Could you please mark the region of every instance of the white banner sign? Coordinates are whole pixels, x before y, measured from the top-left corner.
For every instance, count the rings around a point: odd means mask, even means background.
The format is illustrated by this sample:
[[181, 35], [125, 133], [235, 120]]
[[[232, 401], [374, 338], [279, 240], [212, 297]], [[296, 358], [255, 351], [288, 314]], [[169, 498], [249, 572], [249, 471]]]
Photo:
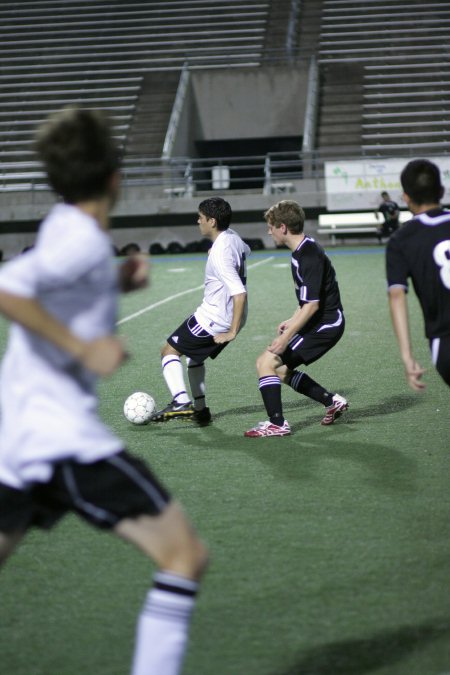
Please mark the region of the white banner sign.
[[[405, 207], [402, 197], [403, 193], [400, 182], [400, 173], [409, 160], [402, 158], [397, 159], [353, 161], [335, 161], [325, 162], [325, 182], [328, 211], [375, 210], [382, 202], [380, 194], [384, 191], [388, 192], [391, 198], [399, 204], [400, 208]], [[440, 168], [442, 182], [446, 190], [443, 203], [448, 203], [450, 199], [450, 156], [429, 158]]]

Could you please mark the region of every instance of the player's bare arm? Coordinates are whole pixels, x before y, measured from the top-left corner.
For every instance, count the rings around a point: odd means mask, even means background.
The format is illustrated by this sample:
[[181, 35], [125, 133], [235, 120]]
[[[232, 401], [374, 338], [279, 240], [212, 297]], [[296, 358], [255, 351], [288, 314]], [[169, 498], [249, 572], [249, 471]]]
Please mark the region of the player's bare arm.
[[11, 321], [17, 323], [66, 352], [82, 363], [85, 367], [102, 376], [112, 374], [126, 357], [126, 352], [120, 339], [114, 336], [107, 336], [91, 341], [84, 341], [73, 333], [62, 323], [46, 311], [44, 307], [34, 298], [27, 298], [4, 292], [0, 292], [0, 312]]
[[247, 293], [241, 293], [233, 296], [233, 320], [230, 328], [228, 332], [218, 334], [214, 337], [214, 341], [218, 344], [220, 344], [234, 340], [238, 334], [245, 308]]
[[424, 389], [426, 385], [420, 380], [425, 371], [414, 358], [412, 353], [407, 304], [405, 289], [399, 286], [389, 288], [389, 304], [392, 322], [397, 339], [401, 356], [405, 369], [405, 373], [409, 386], [416, 391], [420, 391]]
[[278, 327], [278, 335], [268, 347], [268, 352], [269, 351], [275, 354], [282, 354], [285, 350], [291, 338], [301, 330], [308, 322], [311, 318], [319, 309], [319, 301], [312, 301], [314, 302], [305, 303], [302, 307], [298, 307], [291, 318], [281, 323]]
[[128, 356], [128, 354], [122, 341], [119, 337], [113, 335], [109, 335], [84, 343], [84, 349], [79, 359], [83, 366], [100, 376], [107, 376], [114, 373]]

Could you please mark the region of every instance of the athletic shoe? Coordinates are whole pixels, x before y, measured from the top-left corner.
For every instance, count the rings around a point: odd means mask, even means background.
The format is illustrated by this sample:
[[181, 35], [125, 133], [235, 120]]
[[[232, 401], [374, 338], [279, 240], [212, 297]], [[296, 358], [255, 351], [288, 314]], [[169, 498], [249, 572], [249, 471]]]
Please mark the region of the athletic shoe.
[[243, 433], [245, 437], [260, 437], [281, 436], [290, 435], [291, 431], [290, 427], [287, 421], [285, 420], [283, 425], [280, 426], [273, 424], [269, 421], [260, 422], [257, 426]]
[[212, 418], [211, 413], [209, 407], [206, 407], [200, 410], [195, 410], [192, 419], [200, 426], [206, 426], [210, 423]]
[[322, 425], [331, 425], [342, 413], [348, 409], [349, 405], [346, 399], [338, 394], [333, 395], [333, 403], [325, 408], [326, 413], [321, 422]]
[[174, 400], [163, 409], [154, 413], [150, 420], [152, 422], [162, 422], [177, 418], [191, 419], [194, 415], [194, 409], [191, 402], [179, 404]]

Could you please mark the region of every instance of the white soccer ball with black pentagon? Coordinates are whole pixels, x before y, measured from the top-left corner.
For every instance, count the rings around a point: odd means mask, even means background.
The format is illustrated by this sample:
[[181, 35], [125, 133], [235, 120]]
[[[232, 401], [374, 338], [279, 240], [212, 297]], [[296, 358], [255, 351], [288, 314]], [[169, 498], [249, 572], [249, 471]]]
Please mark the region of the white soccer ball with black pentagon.
[[127, 398], [124, 404], [124, 414], [127, 420], [133, 424], [138, 425], [143, 425], [148, 423], [156, 408], [155, 401], [152, 396], [144, 392], [135, 392]]

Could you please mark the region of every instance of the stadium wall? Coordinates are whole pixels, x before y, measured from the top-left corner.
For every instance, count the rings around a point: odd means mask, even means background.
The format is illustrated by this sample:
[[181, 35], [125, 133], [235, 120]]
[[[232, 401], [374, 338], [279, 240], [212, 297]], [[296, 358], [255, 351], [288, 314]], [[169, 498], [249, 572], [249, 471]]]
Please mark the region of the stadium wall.
[[[158, 242], [165, 246], [173, 240], [185, 245], [200, 238], [197, 222], [197, 206], [206, 195], [195, 195], [189, 198], [158, 198], [151, 195], [144, 187], [125, 189], [115, 209], [112, 220], [112, 240], [119, 249], [131, 242], [137, 242], [143, 250], [147, 250], [150, 244]], [[273, 246], [272, 240], [266, 233], [266, 227], [263, 218], [263, 212], [279, 199], [287, 197], [296, 199], [305, 207], [308, 219], [307, 229], [310, 234], [314, 234], [317, 228], [317, 213], [323, 210], [325, 195], [323, 191], [323, 181], [304, 180], [297, 183], [302, 186], [298, 191], [289, 193], [241, 195], [224, 191], [216, 193], [229, 201], [233, 209], [233, 225], [247, 238], [261, 238], [268, 249]], [[39, 191], [34, 194], [33, 202], [30, 206], [30, 196], [16, 193], [16, 199], [11, 199], [11, 205], [0, 207], [0, 247], [5, 260], [21, 252], [24, 248], [33, 244], [40, 222], [56, 201], [50, 192]]]
[[308, 78], [308, 64], [303, 62], [295, 67], [273, 67], [233, 69], [231, 71], [213, 70], [192, 71], [172, 148], [172, 156], [198, 156], [198, 142], [223, 140], [286, 137], [298, 137], [300, 150], [304, 126], [307, 82]]

